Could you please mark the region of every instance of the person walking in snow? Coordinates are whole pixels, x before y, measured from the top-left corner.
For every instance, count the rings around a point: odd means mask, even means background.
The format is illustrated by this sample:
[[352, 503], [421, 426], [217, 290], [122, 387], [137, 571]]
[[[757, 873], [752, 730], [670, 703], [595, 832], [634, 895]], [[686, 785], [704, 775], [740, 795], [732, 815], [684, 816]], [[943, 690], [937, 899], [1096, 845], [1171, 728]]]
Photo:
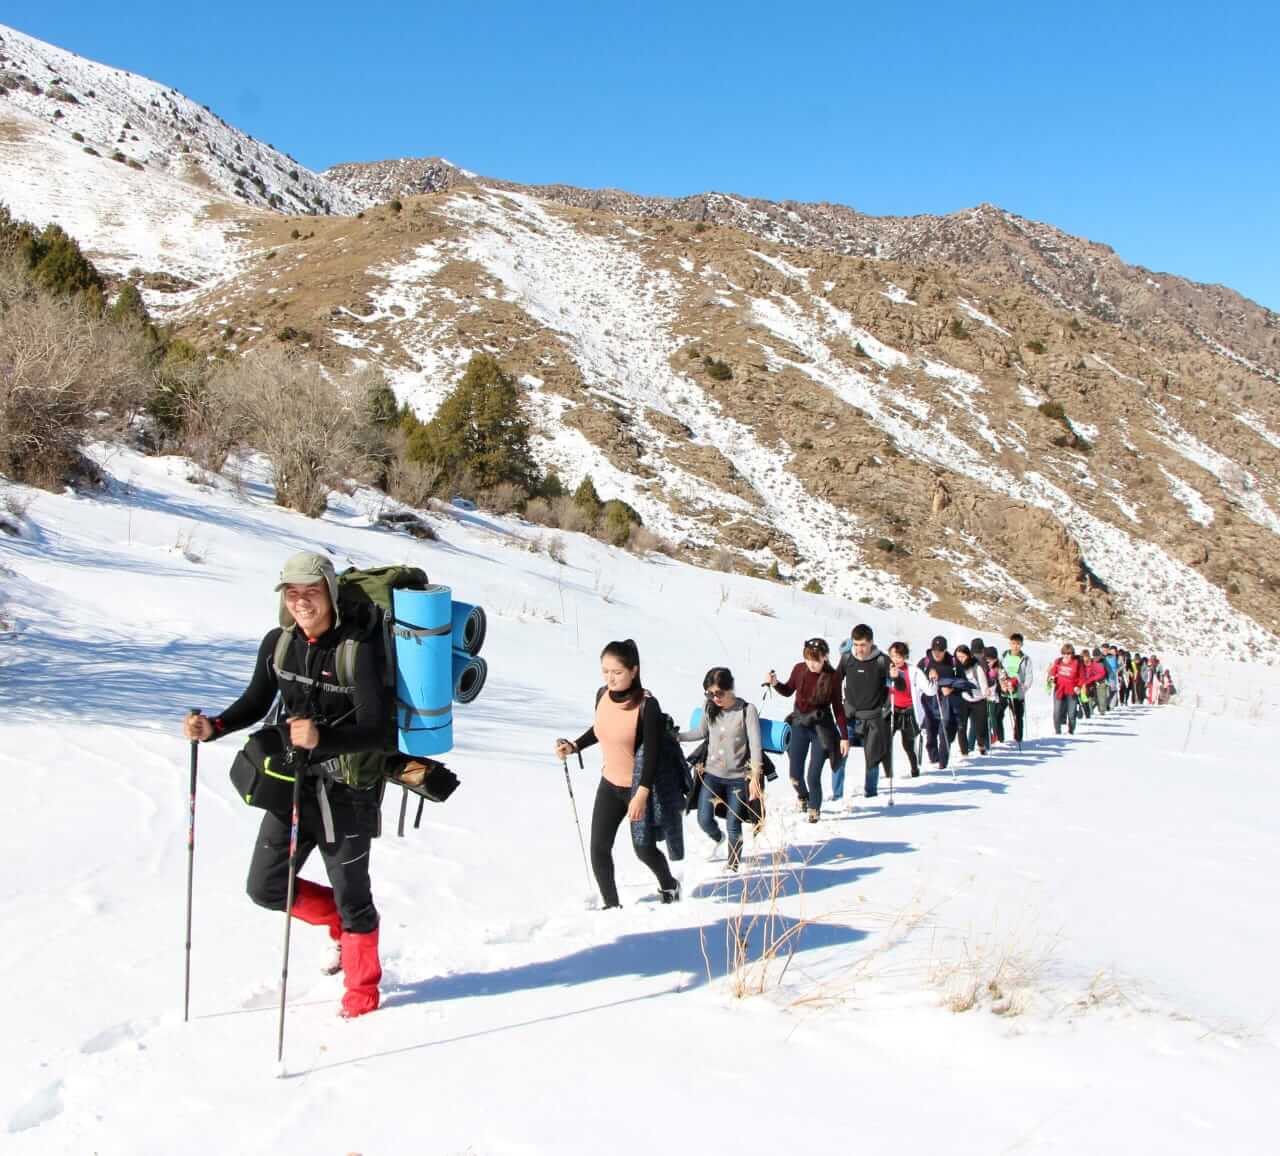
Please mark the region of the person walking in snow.
[[1080, 661], [1076, 656], [1072, 644], [1063, 644], [1060, 657], [1051, 664], [1047, 673], [1048, 686], [1054, 696], [1054, 734], [1060, 736], [1063, 725], [1067, 726], [1069, 734], [1075, 734], [1076, 723], [1077, 695], [1083, 681], [1083, 674]]
[[739, 869], [743, 840], [743, 823], [763, 797], [763, 748], [759, 715], [755, 706], [735, 695], [733, 674], [727, 667], [714, 667], [704, 676], [703, 687], [706, 700], [698, 728], [679, 733], [680, 742], [705, 742], [705, 760], [700, 763], [697, 817], [699, 825], [713, 842], [710, 860], [717, 859], [725, 848], [726, 839], [716, 819], [717, 804], [725, 806], [727, 835], [727, 869], [732, 872]]
[[[989, 688], [984, 668], [967, 645], [961, 644], [956, 646], [954, 656], [958, 676], [967, 681], [968, 685], [958, 689], [960, 693], [953, 695], [952, 706], [958, 708], [957, 732], [960, 742], [961, 754], [966, 757], [974, 749], [968, 745], [968, 730], [966, 723], [975, 711], [985, 714]], [[981, 755], [987, 755], [988, 749], [981, 746], [978, 750]], [[979, 730], [980, 735], [985, 736], [986, 728], [985, 723]]]
[[[657, 778], [664, 721], [659, 704], [642, 686], [638, 647], [632, 639], [608, 642], [601, 654], [601, 673], [605, 684], [597, 690], [594, 722], [577, 740], [557, 739], [554, 752], [562, 759], [600, 743], [604, 760], [592, 812], [589, 856], [605, 910], [622, 907], [616, 885], [612, 847], [623, 820], [630, 821], [634, 854], [657, 878], [663, 904], [680, 900], [680, 886], [651, 833], [656, 825], [654, 809], [666, 806]], [[671, 848], [673, 857], [681, 858], [683, 847]]]
[[989, 740], [992, 747], [1005, 741], [1004, 716], [1007, 703], [998, 686], [1002, 671], [999, 660], [999, 654], [995, 647], [987, 646], [981, 660], [988, 684], [988, 694], [987, 707]]
[[1091, 656], [1086, 655], [1086, 689], [1093, 706], [1101, 717], [1106, 717], [1109, 699], [1106, 667], [1104, 662], [1102, 648], [1094, 647]]
[[1121, 705], [1120, 690], [1120, 663], [1118, 651], [1114, 644], [1108, 644], [1103, 647], [1103, 664], [1106, 671], [1107, 695], [1107, 709], [1111, 710]]
[[1145, 677], [1147, 701], [1149, 705], [1159, 705], [1159, 691], [1161, 671], [1161, 665], [1157, 656], [1153, 654], [1148, 657]]
[[947, 650], [947, 639], [940, 635], [933, 639], [930, 648], [917, 664], [917, 668], [929, 682], [934, 691], [922, 700], [926, 733], [926, 752], [932, 764], [944, 770], [949, 764], [950, 744], [957, 738], [958, 720], [951, 701], [956, 698], [953, 685], [960, 677], [953, 655]]
[[[968, 749], [972, 750], [976, 748], [980, 753], [985, 755], [989, 748], [988, 712], [986, 703], [991, 698], [988, 685], [986, 695], [982, 701], [970, 700], [969, 717], [967, 728]], [[980, 637], [974, 637], [968, 651], [975, 662], [982, 666], [986, 648], [984, 640]], [[985, 666], [983, 672], [985, 677]]]
[[[330, 886], [297, 878], [291, 916], [327, 929], [335, 950], [325, 972], [343, 971], [345, 988], [340, 1013], [348, 1019], [377, 1009], [380, 997], [379, 914], [373, 900], [369, 870], [371, 842], [380, 832], [380, 804], [384, 777], [379, 753], [386, 749], [389, 705], [373, 648], [357, 645], [352, 686], [337, 684], [335, 655], [344, 640], [363, 638], [369, 628], [359, 607], [340, 604], [334, 567], [326, 556], [300, 552], [286, 561], [278, 582], [280, 624], [263, 637], [248, 688], [234, 703], [212, 718], [197, 713], [187, 716], [183, 731], [190, 741], [209, 742], [263, 720], [279, 694], [289, 762], [303, 777], [297, 850], [298, 867], [318, 848]], [[280, 912], [286, 905], [291, 825], [289, 816], [268, 811], [262, 819], [249, 870], [246, 891], [257, 905]], [[288, 636], [278, 668], [276, 654], [283, 634]]]
[[[802, 662], [795, 664], [786, 682], [780, 682], [772, 669], [766, 676], [766, 683], [784, 697], [795, 696], [795, 708], [786, 718], [792, 728], [788, 750], [791, 780], [802, 810], [806, 811], [809, 822], [818, 823], [822, 800], [821, 772], [825, 761], [830, 760], [834, 768], [837, 759], [848, 755], [847, 722], [843, 707], [839, 675], [829, 662], [829, 647], [824, 638], [811, 638], [804, 643]], [[807, 775], [805, 769], [806, 756], [808, 760]]]
[[838, 679], [842, 680], [844, 713], [851, 728], [856, 728], [864, 754], [865, 773], [864, 784], [865, 798], [877, 797], [880, 768], [883, 764], [887, 776], [892, 776], [891, 719], [891, 705], [889, 699], [890, 662], [888, 657], [875, 646], [872, 628], [864, 623], [854, 627], [851, 633], [852, 646], [849, 652], [843, 655], [837, 668]]
[[1001, 695], [1006, 701], [1013, 718], [1013, 742], [1020, 744], [1023, 740], [1025, 720], [1026, 691], [1032, 685], [1033, 669], [1030, 657], [1023, 652], [1024, 639], [1021, 633], [1013, 633], [1010, 637], [1010, 645], [1001, 658], [1003, 677], [997, 684]]
[[901, 744], [910, 764], [912, 777], [919, 777], [920, 770], [915, 747], [925, 719], [923, 699], [936, 694], [936, 686], [920, 669], [909, 664], [909, 650], [906, 642], [896, 641], [889, 647], [890, 673], [890, 695], [892, 710], [890, 743], [894, 732], [901, 735]]

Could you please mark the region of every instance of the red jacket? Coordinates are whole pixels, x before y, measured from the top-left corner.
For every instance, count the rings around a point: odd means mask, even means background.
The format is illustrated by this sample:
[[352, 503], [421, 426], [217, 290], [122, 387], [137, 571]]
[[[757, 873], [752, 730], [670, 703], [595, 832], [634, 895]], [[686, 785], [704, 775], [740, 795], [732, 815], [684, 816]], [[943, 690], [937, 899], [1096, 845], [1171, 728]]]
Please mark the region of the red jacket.
[[1084, 682], [1079, 657], [1060, 657], [1050, 666], [1049, 675], [1053, 682], [1055, 698], [1060, 699], [1072, 697]]
[[1098, 682], [1106, 680], [1106, 670], [1104, 665], [1098, 661], [1092, 661], [1086, 666], [1084, 682], [1086, 686], [1090, 688]]

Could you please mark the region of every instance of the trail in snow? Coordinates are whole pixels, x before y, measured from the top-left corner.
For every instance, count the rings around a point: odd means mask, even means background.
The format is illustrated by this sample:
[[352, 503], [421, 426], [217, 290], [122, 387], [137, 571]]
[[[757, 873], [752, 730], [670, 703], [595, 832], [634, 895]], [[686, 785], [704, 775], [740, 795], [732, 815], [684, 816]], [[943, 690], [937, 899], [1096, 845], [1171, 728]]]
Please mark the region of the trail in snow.
[[[1184, 706], [1120, 712], [1059, 740], [1046, 732], [1047, 699], [1034, 690], [1028, 744], [895, 784], [895, 804], [857, 797], [861, 775], [849, 770], [854, 809], [801, 824], [781, 780], [770, 789], [771, 819], [738, 880], [704, 862], [692, 823], [682, 905], [646, 903], [654, 884], [620, 839], [616, 853], [625, 909], [607, 914], [585, 909], [581, 859], [552, 739], [588, 718], [600, 644], [622, 634], [640, 642], [646, 683], [678, 718], [696, 703], [705, 666], [727, 662], [746, 688], [816, 631], [837, 642], [851, 622], [848, 604], [664, 561], [646, 562], [568, 534], [566, 566], [522, 547], [540, 532], [509, 518], [435, 516], [442, 541], [423, 544], [373, 528], [374, 496], [341, 497], [320, 523], [276, 509], [252, 472], [244, 500], [228, 486], [192, 487], [184, 463], [119, 452], [103, 459], [118, 488], [108, 500], [39, 494], [27, 540], [0, 539], [13, 634], [0, 640], [0, 759], [10, 816], [0, 906], [7, 942], [0, 975], [11, 998], [0, 1070], [0, 1124], [14, 1153], [369, 1151], [636, 1151], [653, 1147], [648, 1126], [618, 1127], [630, 1088], [682, 1149], [718, 1148], [730, 1126], [738, 1150], [775, 1151], [801, 1131], [820, 1144], [847, 1135], [848, 1121], [827, 1111], [857, 1085], [859, 1145], [868, 1152], [1005, 1150], [1027, 1141], [1077, 1152], [1266, 1152], [1256, 1115], [1275, 1078], [1274, 881], [1274, 777], [1256, 755], [1274, 744], [1280, 681], [1268, 668], [1238, 666], [1226, 682], [1214, 657], [1173, 660]], [[489, 688], [457, 721], [459, 792], [404, 841], [385, 836], [375, 847], [374, 890], [382, 913], [386, 1008], [349, 1025], [333, 1017], [341, 981], [316, 974], [324, 936], [297, 928], [287, 1031], [288, 1080], [271, 1079], [281, 924], [241, 892], [256, 819], [226, 781], [234, 740], [200, 749], [192, 1023], [180, 1023], [186, 752], [176, 728], [187, 703], [221, 707], [246, 679], [259, 636], [275, 618], [274, 574], [285, 555], [308, 546], [355, 565], [411, 560], [491, 611]], [[754, 917], [777, 887], [776, 935], [792, 934], [796, 955], [761, 997], [735, 1000], [731, 950], [744, 887]], [[858, 607], [881, 636], [922, 640], [957, 628], [916, 614]], [[203, 562], [174, 549], [175, 532], [195, 528], [204, 536]], [[573, 772], [585, 821], [596, 771]], [[760, 1110], [738, 1128], [745, 1087]], [[767, 592], [775, 618], [745, 609]]]

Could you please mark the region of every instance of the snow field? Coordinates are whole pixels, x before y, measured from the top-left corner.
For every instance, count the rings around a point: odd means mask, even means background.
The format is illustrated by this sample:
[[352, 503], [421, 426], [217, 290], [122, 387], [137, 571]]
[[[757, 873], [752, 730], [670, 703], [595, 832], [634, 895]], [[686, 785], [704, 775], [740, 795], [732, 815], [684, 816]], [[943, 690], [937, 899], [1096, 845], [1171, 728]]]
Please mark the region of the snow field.
[[[646, 562], [567, 533], [565, 566], [534, 549], [542, 533], [516, 520], [437, 510], [438, 543], [421, 543], [371, 528], [375, 495], [338, 496], [322, 522], [273, 507], [260, 462], [244, 462], [242, 487], [192, 485], [187, 462], [98, 448], [114, 489], [105, 497], [35, 496], [23, 539], [0, 538], [8, 635], [0, 637], [0, 769], [7, 777], [7, 871], [0, 885], [8, 1006], [0, 1113], [7, 1151], [30, 1153], [365, 1151], [645, 1151], [663, 1137], [685, 1150], [775, 1151], [799, 1137], [826, 1147], [856, 1131], [862, 1151], [987, 1153], [1029, 1146], [1072, 1152], [1269, 1152], [1263, 1114], [1276, 1069], [1274, 779], [1265, 761], [1280, 720], [1280, 676], [1238, 663], [1227, 680], [1213, 651], [1172, 662], [1184, 706], [1120, 712], [1055, 741], [1040, 685], [1051, 646], [1038, 644], [1028, 743], [895, 784], [895, 802], [862, 799], [856, 760], [847, 772], [853, 811], [831, 810], [812, 828], [789, 810], [785, 780], [770, 787], [771, 820], [737, 881], [702, 861], [703, 837], [687, 823], [686, 902], [667, 908], [647, 901], [655, 885], [620, 838], [615, 850], [625, 909], [592, 912], [554, 738], [586, 726], [603, 642], [635, 637], [647, 685], [678, 720], [688, 716], [707, 665], [728, 663], [748, 696], [770, 666], [784, 671], [812, 633], [835, 642], [864, 617], [882, 641], [972, 634], [906, 611], [881, 611], [662, 560]], [[326, 549], [339, 565], [412, 561], [490, 611], [490, 683], [478, 702], [456, 713], [458, 793], [399, 841], [391, 794], [372, 872], [383, 921], [384, 1009], [351, 1024], [334, 1017], [340, 981], [318, 975], [323, 933], [295, 927], [284, 1080], [273, 1078], [281, 917], [255, 909], [241, 891], [257, 817], [235, 798], [226, 777], [234, 739], [199, 749], [192, 1023], [180, 1023], [188, 749], [176, 730], [188, 705], [219, 709], [238, 692], [274, 611], [278, 565], [297, 549]], [[795, 936], [799, 951], [762, 996], [737, 1000], [726, 950], [746, 885], [757, 916], [778, 888], [776, 930]], [[586, 771], [572, 770], [579, 814], [587, 825], [599, 762], [590, 751]]]

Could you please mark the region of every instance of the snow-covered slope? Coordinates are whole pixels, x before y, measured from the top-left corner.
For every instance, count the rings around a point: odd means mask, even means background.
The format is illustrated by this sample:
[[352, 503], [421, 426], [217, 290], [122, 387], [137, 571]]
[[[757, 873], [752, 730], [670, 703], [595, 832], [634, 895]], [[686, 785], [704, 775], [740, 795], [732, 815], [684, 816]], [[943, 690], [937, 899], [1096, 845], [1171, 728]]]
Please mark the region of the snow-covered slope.
[[[785, 668], [814, 633], [836, 642], [858, 617], [918, 648], [947, 623], [618, 552], [566, 534], [563, 565], [539, 548], [547, 533], [517, 521], [437, 510], [438, 543], [420, 543], [373, 527], [374, 495], [339, 496], [322, 522], [275, 508], [259, 467], [245, 462], [240, 486], [193, 484], [188, 463], [98, 447], [111, 489], [97, 498], [5, 491], [24, 536], [0, 538], [0, 764], [7, 786], [0, 983], [8, 994], [0, 1072], [0, 1125], [11, 1153], [543, 1152], [742, 1151], [837, 1147], [854, 1134], [861, 1152], [1270, 1152], [1267, 1107], [1276, 1069], [1276, 905], [1275, 778], [1263, 756], [1280, 738], [1280, 682], [1271, 669], [1174, 659], [1183, 705], [1121, 713], [1054, 740], [1037, 676], [1027, 744], [896, 784], [895, 799], [861, 800], [859, 771], [849, 774], [856, 809], [799, 825], [783, 778], [770, 787], [770, 827], [749, 846], [747, 908], [753, 957], [767, 927], [797, 950], [757, 996], [734, 997], [761, 975], [727, 958], [744, 886], [718, 874], [690, 820], [685, 902], [670, 909], [643, 901], [653, 884], [619, 839], [622, 912], [585, 910], [583, 867], [553, 737], [578, 730], [590, 715], [600, 645], [617, 636], [639, 641], [646, 684], [677, 718], [698, 703], [703, 670], [727, 662], [748, 694], [768, 667]], [[296, 549], [324, 549], [339, 565], [412, 561], [490, 611], [490, 683], [478, 703], [456, 714], [458, 793], [404, 840], [385, 836], [374, 848], [373, 880], [382, 918], [385, 1008], [352, 1024], [334, 1017], [339, 980], [317, 976], [322, 935], [295, 929], [284, 1081], [272, 1077], [281, 920], [250, 905], [242, 886], [257, 816], [239, 803], [225, 776], [235, 742], [202, 747], [197, 820], [192, 1022], [181, 1023], [187, 750], [177, 728], [187, 706], [222, 707], [238, 692], [274, 614], [277, 566]], [[598, 761], [572, 775], [585, 823]], [[777, 884], [776, 914], [761, 893]]]
[[[243, 133], [170, 87], [78, 56], [0, 24], [0, 199], [19, 217], [40, 224], [58, 222], [110, 271], [122, 275], [135, 267], [205, 285], [234, 272], [234, 216], [254, 207], [297, 213], [354, 213], [365, 200], [313, 173], [287, 155]], [[163, 303], [181, 304], [181, 296]]]

